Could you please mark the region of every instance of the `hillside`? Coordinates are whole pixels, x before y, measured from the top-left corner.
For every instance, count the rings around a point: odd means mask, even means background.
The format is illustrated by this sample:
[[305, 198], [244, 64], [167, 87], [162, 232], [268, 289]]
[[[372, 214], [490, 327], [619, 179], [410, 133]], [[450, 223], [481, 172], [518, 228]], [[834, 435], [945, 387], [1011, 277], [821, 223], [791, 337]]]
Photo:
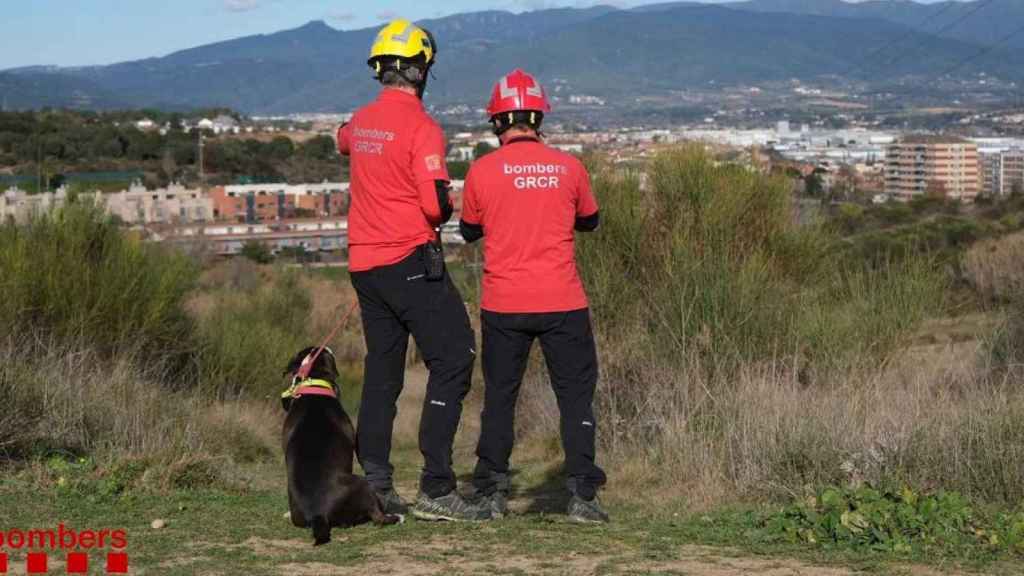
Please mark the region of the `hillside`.
[[[754, 0], [726, 6], [681, 3], [626, 10], [607, 7], [544, 10], [515, 14], [497, 11], [462, 14], [422, 22], [436, 33], [441, 45], [430, 96], [433, 104], [465, 103], [476, 106], [494, 78], [516, 66], [528, 68], [563, 93], [586, 93], [606, 97], [614, 103], [628, 103], [638, 96], [667, 94], [668, 90], [841, 76], [860, 66], [859, 80], [881, 84], [909, 76], [926, 85], [953, 64], [978, 53], [993, 36], [980, 34], [989, 18], [997, 18], [1003, 27], [1022, 21], [1021, 6], [1011, 0], [984, 0], [994, 3], [978, 13], [986, 20], [968, 19], [947, 38], [933, 35], [937, 28], [911, 29], [937, 8], [904, 2], [872, 2], [860, 4], [798, 0]], [[126, 106], [176, 109], [218, 105], [253, 113], [346, 111], [370, 98], [376, 89], [363, 63], [374, 29], [337, 30], [318, 20], [296, 29], [235, 39], [185, 50], [162, 57], [105, 66], [70, 69], [38, 68], [0, 72], [0, 95], [13, 109], [44, 105], [103, 108]], [[965, 75], [983, 72], [1007, 79], [1024, 79], [1024, 71], [1012, 64], [1020, 47], [1009, 45], [994, 48], [957, 72]], [[878, 47], [897, 44], [914, 47], [914, 56], [881, 63], [872, 60]], [[966, 8], [947, 8], [944, 19]]]
[[[817, 15], [833, 17], [885, 20], [903, 25], [915, 30], [948, 38], [983, 45], [989, 45], [1007, 36], [1024, 24], [1024, 3], [1017, 0], [1001, 0], [949, 1], [926, 4], [908, 1], [873, 0], [854, 3], [837, 0], [750, 0], [729, 5], [737, 9], [764, 12], [780, 12]], [[1004, 45], [1012, 49], [1024, 49], [1024, 33], [1011, 36]]]

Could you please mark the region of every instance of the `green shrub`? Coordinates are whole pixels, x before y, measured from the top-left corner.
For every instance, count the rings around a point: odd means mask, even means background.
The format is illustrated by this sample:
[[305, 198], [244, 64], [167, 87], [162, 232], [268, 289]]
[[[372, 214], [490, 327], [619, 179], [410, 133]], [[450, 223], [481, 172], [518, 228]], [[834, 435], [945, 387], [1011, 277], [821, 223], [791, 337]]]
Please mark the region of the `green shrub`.
[[659, 155], [648, 167], [646, 188], [631, 174], [599, 173], [594, 186], [602, 208], [602, 229], [579, 240], [579, 259], [599, 328], [611, 347], [629, 350], [626, 362], [647, 351], [678, 366], [696, 350], [705, 367], [733, 369], [747, 363], [795, 353], [819, 364], [838, 366], [888, 354], [894, 343], [942, 300], [941, 276], [927, 261], [899, 262], [880, 261], [871, 267], [841, 252], [839, 239], [821, 225], [800, 226], [795, 220], [789, 183], [783, 178], [767, 177], [741, 166], [716, 164], [700, 147], [686, 147]]
[[865, 209], [859, 205], [848, 203], [844, 203], [838, 208], [838, 212], [836, 217], [842, 231], [847, 234], [851, 234], [859, 230], [864, 224], [865, 216]]
[[282, 271], [276, 278], [250, 291], [226, 290], [215, 292], [216, 304], [212, 312], [201, 323], [203, 390], [223, 398], [247, 395], [259, 398], [276, 396], [283, 386], [282, 373], [287, 363], [296, 352], [306, 346], [314, 345], [310, 330], [311, 296], [299, 280], [298, 273]]
[[881, 490], [868, 486], [857, 488], [826, 487], [810, 497], [796, 502], [762, 521], [767, 537], [780, 537], [789, 541], [903, 554], [939, 551], [960, 555], [972, 555], [971, 549], [1024, 553], [1024, 513], [1002, 512], [990, 517], [976, 512], [966, 499], [956, 492], [920, 493], [908, 487], [896, 490]]
[[908, 205], [895, 201], [891, 201], [879, 207], [877, 214], [881, 221], [888, 225], [896, 225], [908, 223], [914, 218], [914, 210]]
[[258, 264], [269, 264], [275, 259], [270, 250], [264, 243], [256, 241], [247, 241], [243, 246], [240, 255]]
[[152, 462], [143, 458], [127, 458], [117, 461], [104, 472], [100, 485], [100, 492], [105, 495], [117, 496], [126, 492], [135, 487], [140, 481], [147, 470], [152, 466]]
[[190, 351], [193, 326], [183, 307], [184, 299], [195, 284], [198, 271], [193, 262], [178, 253], [124, 234], [98, 208], [88, 204], [74, 203], [62, 209], [35, 217], [23, 227], [9, 223], [0, 225], [0, 323], [9, 329], [7, 334], [28, 333], [35, 335], [39, 343], [48, 344], [51, 340], [84, 342], [107, 357], [124, 350], [141, 353], [143, 362], [163, 368], [170, 362], [180, 365]]
[[[878, 250], [874, 259], [865, 259], [829, 226], [797, 222], [789, 183], [740, 166], [718, 164], [700, 147], [686, 147], [659, 155], [642, 174], [594, 167], [594, 187], [603, 214], [599, 231], [578, 238], [578, 259], [592, 309], [602, 372], [601, 389], [596, 402], [603, 447], [625, 469], [650, 470], [652, 483], [669, 476], [686, 487], [686, 498], [773, 498], [804, 486], [844, 481], [841, 465], [853, 454], [870, 453], [878, 439], [876, 431], [903, 417], [882, 394], [880, 367], [889, 366], [924, 319], [942, 309], [948, 285], [939, 260], [908, 248], [917, 240], [879, 234], [879, 242], [897, 242], [901, 257], [886, 256], [890, 249]], [[928, 478], [940, 464], [912, 469], [886, 461], [885, 470], [871, 468], [871, 476]], [[968, 418], [989, 408], [972, 405], [958, 409], [957, 418]], [[949, 456], [935, 440], [917, 451]], [[931, 392], [921, 391], [912, 401], [932, 402]], [[955, 480], [973, 488], [960, 467]], [[918, 416], [921, 423], [940, 417], [926, 411]], [[543, 413], [544, 406], [534, 406], [530, 413]], [[942, 428], [949, 439], [957, 433]]]
[[208, 458], [198, 457], [186, 457], [168, 467], [167, 474], [167, 480], [169, 487], [180, 490], [207, 489], [217, 487], [223, 484], [224, 478], [221, 472], [222, 465]]
[[[97, 207], [73, 202], [65, 208], [37, 216], [24, 225], [4, 224], [0, 229], [0, 321], [7, 329], [0, 342], [0, 459], [47, 458], [54, 454], [103, 458], [106, 463], [123, 458], [175, 459], [183, 454], [213, 454], [250, 462], [268, 457], [273, 443], [244, 432], [253, 429], [222, 418], [215, 427], [203, 416], [205, 403], [197, 400], [194, 389], [211, 384], [226, 395], [262, 393], [284, 366], [281, 357], [293, 353], [304, 336], [310, 298], [292, 277], [264, 290], [226, 287], [211, 318], [194, 319], [187, 310], [186, 301], [196, 295], [199, 268], [181, 253], [141, 240], [117, 228]], [[107, 489], [116, 492], [129, 480], [113, 479]], [[208, 442], [216, 427], [217, 442]], [[295, 337], [281, 347], [281, 338]]]

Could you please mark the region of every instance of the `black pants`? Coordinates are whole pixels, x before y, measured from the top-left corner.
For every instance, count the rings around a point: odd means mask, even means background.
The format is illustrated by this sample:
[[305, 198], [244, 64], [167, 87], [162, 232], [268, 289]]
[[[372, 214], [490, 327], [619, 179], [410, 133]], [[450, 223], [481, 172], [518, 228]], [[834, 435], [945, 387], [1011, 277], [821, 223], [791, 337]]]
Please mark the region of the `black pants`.
[[481, 315], [483, 336], [482, 355], [485, 384], [485, 403], [481, 423], [482, 429], [477, 451], [478, 461], [474, 474], [474, 486], [480, 493], [489, 494], [496, 490], [509, 491], [509, 460], [514, 442], [514, 420], [517, 399], [532, 344], [535, 338], [539, 338], [560, 412], [562, 445], [565, 455], [569, 490], [588, 500], [593, 498], [598, 488], [606, 482], [606, 475], [595, 463], [595, 442], [596, 424], [592, 404], [598, 376], [596, 351], [588, 309], [567, 312], [527, 314], [507, 314], [483, 311]]
[[403, 387], [408, 336], [412, 333], [429, 373], [419, 432], [419, 445], [424, 458], [420, 489], [434, 499], [455, 489], [456, 482], [452, 467], [452, 445], [460, 420], [463, 400], [469, 390], [475, 354], [475, 340], [461, 296], [446, 273], [441, 281], [424, 280], [424, 266], [422, 253], [418, 250], [401, 262], [363, 272], [352, 272], [351, 279], [359, 299], [367, 349], [364, 368], [364, 383], [357, 426], [358, 457], [370, 483], [378, 492], [391, 488], [393, 469], [390, 463], [393, 423], [397, 410], [396, 404]]

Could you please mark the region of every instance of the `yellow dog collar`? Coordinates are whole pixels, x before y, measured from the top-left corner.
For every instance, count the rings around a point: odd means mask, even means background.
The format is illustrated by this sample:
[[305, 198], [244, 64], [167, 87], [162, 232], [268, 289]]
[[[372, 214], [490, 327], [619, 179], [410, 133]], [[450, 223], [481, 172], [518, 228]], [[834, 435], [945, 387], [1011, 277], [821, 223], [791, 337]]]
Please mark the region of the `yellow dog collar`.
[[281, 398], [294, 398], [298, 396], [297, 391], [302, 388], [321, 388], [329, 390], [333, 395], [335, 391], [334, 385], [328, 381], [320, 379], [306, 379], [295, 383], [287, 389], [281, 394]]

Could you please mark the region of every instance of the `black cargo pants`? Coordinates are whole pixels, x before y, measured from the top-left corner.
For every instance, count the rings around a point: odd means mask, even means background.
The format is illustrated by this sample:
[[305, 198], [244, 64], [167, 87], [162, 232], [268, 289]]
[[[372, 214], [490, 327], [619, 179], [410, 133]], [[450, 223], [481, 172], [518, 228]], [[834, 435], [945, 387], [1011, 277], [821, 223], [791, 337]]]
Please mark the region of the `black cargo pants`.
[[419, 432], [419, 446], [425, 461], [419, 488], [432, 498], [443, 496], [455, 488], [456, 482], [452, 467], [452, 445], [460, 420], [463, 400], [470, 388], [475, 352], [474, 336], [463, 301], [447, 273], [438, 281], [427, 281], [422, 253], [418, 248], [412, 255], [395, 264], [351, 274], [352, 283], [358, 295], [367, 349], [364, 368], [364, 382], [357, 426], [358, 457], [370, 483], [378, 492], [392, 488], [393, 467], [390, 463], [393, 423], [397, 410], [396, 403], [403, 388], [408, 336], [412, 335], [429, 372]]
[[560, 426], [569, 490], [588, 500], [594, 498], [597, 488], [606, 483], [606, 475], [595, 463], [595, 446], [596, 424], [592, 406], [598, 375], [596, 351], [588, 309], [567, 312], [520, 314], [511, 314], [482, 311], [482, 359], [485, 383], [485, 403], [481, 420], [481, 434], [477, 450], [478, 461], [474, 473], [474, 488], [484, 494], [509, 490], [509, 460], [514, 442], [514, 420], [518, 395], [534, 338], [539, 339], [560, 413]]

